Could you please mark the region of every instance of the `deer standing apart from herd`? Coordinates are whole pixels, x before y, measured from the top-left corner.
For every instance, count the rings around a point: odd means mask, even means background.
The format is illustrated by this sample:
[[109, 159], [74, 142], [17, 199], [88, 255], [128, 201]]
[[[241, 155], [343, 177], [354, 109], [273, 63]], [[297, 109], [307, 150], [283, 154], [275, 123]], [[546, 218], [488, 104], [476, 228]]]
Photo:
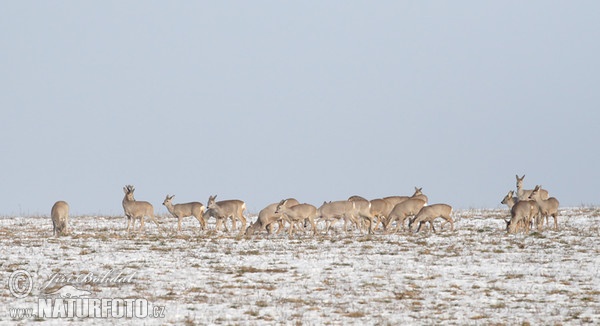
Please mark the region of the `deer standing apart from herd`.
[[67, 202], [63, 201], [57, 201], [53, 206], [51, 210], [51, 218], [53, 225], [53, 235], [56, 236], [68, 234], [68, 224], [69, 206]]

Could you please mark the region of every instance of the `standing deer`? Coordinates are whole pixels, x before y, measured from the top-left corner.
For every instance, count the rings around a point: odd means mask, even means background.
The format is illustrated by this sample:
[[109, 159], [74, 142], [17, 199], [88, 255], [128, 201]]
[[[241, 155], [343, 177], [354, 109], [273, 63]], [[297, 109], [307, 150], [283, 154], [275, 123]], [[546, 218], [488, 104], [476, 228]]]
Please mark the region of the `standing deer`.
[[[517, 196], [519, 200], [528, 200], [533, 190], [527, 190], [523, 189], [523, 181], [525, 177], [525, 175], [524, 174], [521, 178], [517, 174], [516, 176]], [[549, 198], [549, 196], [548, 191], [544, 189], [540, 189], [540, 192], [541, 198], [545, 200]]]
[[58, 237], [60, 235], [64, 235], [68, 234], [68, 224], [69, 206], [67, 202], [63, 201], [58, 201], [52, 206], [51, 213], [51, 217], [53, 225], [53, 235]]
[[405, 228], [405, 219], [410, 216], [414, 216], [418, 214], [420, 210], [424, 207], [426, 203], [423, 199], [417, 198], [411, 198], [407, 200], [396, 205], [390, 213], [388, 217], [384, 222], [384, 230], [387, 231], [388, 227], [390, 227], [392, 223], [397, 220], [397, 224], [395, 229], [392, 232], [399, 230], [401, 225], [402, 230], [406, 229]]
[[236, 220], [238, 220], [242, 223], [241, 232], [245, 232], [247, 221], [242, 212], [247, 208], [244, 202], [240, 200], [225, 200], [217, 202], [215, 200], [217, 196], [215, 195], [208, 198], [207, 210], [204, 214], [205, 219], [213, 215], [217, 220], [215, 229], [218, 230], [222, 223], [226, 232], [228, 232], [227, 223], [226, 221], [229, 217], [232, 221], [232, 229], [236, 229]]
[[282, 200], [277, 206], [275, 213], [278, 214], [282, 214], [283, 218], [288, 220], [290, 224], [289, 233], [290, 238], [293, 234], [293, 230], [296, 222], [301, 222], [308, 221], [312, 225], [313, 231], [313, 235], [317, 235], [317, 229], [315, 221], [317, 214], [317, 208], [314, 206], [306, 203], [302, 204], [295, 205], [290, 207], [286, 206], [286, 200]]
[[[279, 234], [283, 229], [282, 214], [275, 212], [279, 203], [273, 203], [262, 209], [259, 213], [257, 220], [249, 226], [246, 230], [246, 235], [251, 235], [255, 232], [259, 230], [267, 230], [268, 234], [272, 234], [275, 222], [279, 223], [279, 227], [276, 234]], [[300, 204], [297, 200], [293, 198], [289, 198], [285, 200], [285, 206], [290, 207]]]
[[427, 204], [428, 200], [427, 196], [422, 193], [422, 188], [415, 187], [415, 191], [412, 196], [392, 196], [384, 197], [383, 199], [389, 202], [392, 206], [392, 209], [396, 205], [410, 198], [416, 198], [423, 199]]
[[428, 222], [435, 233], [436, 231], [433, 222], [437, 217], [443, 218], [446, 222], [442, 224], [442, 228], [447, 223], [451, 223], [451, 230], [455, 229], [454, 228], [454, 221], [450, 216], [452, 212], [452, 206], [445, 204], [435, 204], [423, 207], [415, 217], [409, 224], [409, 228], [413, 229], [418, 222], [418, 227], [416, 233], [420, 231], [422, 225]]
[[428, 202], [428, 197], [422, 193], [422, 186], [421, 188], [415, 187], [415, 191], [413, 195], [409, 198], [414, 198], [423, 200], [425, 203], [426, 205]]
[[193, 216], [197, 219], [203, 231], [206, 227], [206, 222], [203, 217], [204, 212], [205, 208], [202, 203], [198, 202], [193, 202], [176, 204], [172, 204], [173, 195], [171, 196], [167, 195], [163, 203], [171, 214], [174, 217], [178, 219], [178, 231], [181, 231], [181, 226], [182, 218], [186, 217]]
[[558, 223], [557, 219], [558, 215], [559, 201], [555, 197], [551, 197], [547, 199], [542, 199], [542, 191], [541, 186], [536, 186], [529, 197], [530, 199], [535, 200], [539, 208], [542, 224], [545, 217], [547, 223], [550, 215], [554, 218], [554, 229], [557, 230], [558, 228]]
[[143, 201], [136, 201], [134, 197], [134, 193], [135, 189], [133, 185], [128, 185], [123, 188], [125, 195], [122, 202], [125, 214], [128, 220], [127, 228], [127, 232], [130, 232], [130, 227], [135, 229], [135, 220], [138, 219], [140, 220], [140, 226], [139, 231], [142, 231], [144, 228], [144, 217], [148, 216], [157, 226], [159, 229], [161, 228], [159, 224], [156, 220], [154, 214], [153, 206], [149, 202]]

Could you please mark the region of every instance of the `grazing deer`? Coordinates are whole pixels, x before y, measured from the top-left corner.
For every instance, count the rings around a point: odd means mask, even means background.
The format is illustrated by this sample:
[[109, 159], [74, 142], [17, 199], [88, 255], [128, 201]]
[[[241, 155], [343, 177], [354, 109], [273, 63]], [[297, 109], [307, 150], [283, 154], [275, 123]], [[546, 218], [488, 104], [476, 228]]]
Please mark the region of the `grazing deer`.
[[452, 211], [452, 206], [445, 204], [435, 204], [428, 206], [424, 206], [418, 213], [413, 220], [411, 220], [409, 224], [409, 228], [413, 229], [418, 222], [418, 227], [416, 233], [420, 231], [422, 225], [428, 222], [434, 232], [436, 232], [433, 222], [438, 217], [445, 219], [445, 223], [442, 224], [442, 228], [447, 223], [451, 223], [451, 230], [455, 229], [454, 228], [454, 222], [450, 215], [451, 215]]
[[312, 225], [313, 231], [313, 235], [317, 235], [317, 228], [315, 223], [315, 219], [317, 215], [317, 208], [314, 206], [306, 203], [302, 204], [295, 205], [290, 207], [286, 206], [286, 200], [282, 200], [278, 205], [275, 212], [277, 214], [282, 214], [283, 218], [287, 220], [290, 224], [289, 233], [290, 238], [293, 234], [294, 225], [298, 222], [308, 221]]
[[[527, 190], [523, 189], [523, 181], [525, 177], [525, 175], [524, 174], [521, 178], [517, 174], [516, 176], [517, 196], [519, 200], [528, 200], [533, 190]], [[545, 200], [549, 198], [549, 196], [548, 191], [544, 189], [540, 189], [540, 192], [541, 198]]]
[[388, 227], [390, 227], [392, 223], [397, 220], [397, 225], [393, 232], [395, 232], [400, 229], [400, 225], [403, 231], [405, 229], [405, 219], [410, 216], [414, 216], [418, 214], [420, 210], [424, 207], [426, 203], [423, 199], [417, 198], [411, 198], [407, 200], [398, 204], [393, 208], [388, 217], [384, 222], [384, 230], [387, 231]]
[[68, 224], [69, 206], [67, 202], [63, 201], [58, 201], [52, 206], [51, 213], [51, 217], [53, 225], [53, 235], [58, 237], [60, 235], [64, 235], [68, 234]]
[[547, 199], [542, 199], [542, 191], [541, 186], [536, 186], [533, 190], [529, 197], [530, 199], [535, 200], [539, 208], [540, 213], [541, 217], [541, 222], [543, 224], [544, 216], [548, 225], [548, 217], [551, 216], [554, 218], [554, 229], [557, 230], [558, 228], [558, 221], [557, 219], [558, 215], [559, 201], [555, 197], [551, 197]]
[[144, 217], [147, 216], [156, 224], [159, 229], [161, 228], [159, 224], [156, 220], [154, 214], [153, 206], [149, 202], [143, 201], [136, 201], [134, 197], [134, 193], [135, 189], [133, 185], [128, 185], [123, 188], [125, 195], [122, 202], [125, 214], [128, 220], [127, 228], [127, 232], [130, 232], [130, 227], [135, 229], [135, 220], [138, 219], [140, 220], [140, 226], [139, 231], [142, 231], [144, 227]]
[[[514, 197], [514, 191], [510, 190], [500, 203], [505, 204], [509, 209], [512, 213], [512, 209], [517, 202], [527, 202], [530, 206], [530, 213], [527, 217], [527, 221], [522, 221], [528, 224], [523, 226], [527, 231], [529, 228], [532, 224], [534, 219], [539, 230], [541, 225], [539, 225], [540, 221], [539, 210], [537, 203], [532, 200], [523, 200], [519, 201], [518, 197]], [[509, 225], [510, 221], [504, 221], [507, 222], [507, 230], [509, 229]], [[517, 229], [521, 226], [520, 225], [516, 225]], [[519, 223], [521, 222], [519, 219]]]
[[171, 196], [167, 195], [163, 203], [171, 214], [174, 217], [178, 219], [178, 231], [181, 231], [181, 226], [182, 218], [186, 217], [193, 216], [197, 219], [200, 224], [202, 230], [206, 229], [206, 222], [203, 217], [204, 211], [205, 213], [205, 208], [202, 203], [198, 202], [193, 202], [176, 204], [172, 204], [173, 195]]
[[385, 227], [385, 221], [389, 215], [393, 208], [393, 207], [389, 202], [384, 199], [374, 199], [370, 201], [371, 205], [371, 213], [373, 217], [377, 219], [373, 228], [374, 231], [378, 229], [379, 224]]
[[[352, 213], [354, 217], [358, 217], [363, 218], [359, 221], [364, 221], [368, 222], [368, 230], [369, 234], [373, 234], [373, 226], [375, 219], [371, 212], [371, 203], [367, 200], [362, 197], [358, 196], [352, 196], [347, 200], [354, 203], [354, 209]], [[360, 230], [362, 234], [362, 229], [360, 229]]]
[[505, 220], [506, 224], [506, 229], [508, 233], [517, 233], [522, 225], [525, 233], [529, 231], [530, 222], [532, 217], [532, 211], [531, 204], [526, 201], [518, 201], [512, 206], [511, 211], [511, 220]]
[[232, 221], [232, 229], [235, 230], [236, 226], [236, 220], [238, 220], [242, 223], [241, 232], [245, 232], [247, 221], [242, 212], [247, 208], [244, 202], [240, 200], [225, 200], [217, 202], [215, 200], [217, 196], [215, 195], [209, 197], [207, 208], [208, 208], [204, 214], [205, 219], [211, 216], [215, 217], [217, 222], [215, 229], [218, 230], [223, 223], [226, 233], [228, 230], [226, 221], [229, 217]]
[[[262, 209], [259, 213], [257, 220], [249, 226], [246, 230], [246, 235], [251, 235], [255, 232], [259, 230], [267, 230], [268, 234], [272, 234], [275, 222], [279, 223], [279, 227], [277, 231], [277, 234], [281, 232], [283, 229], [282, 213], [275, 213], [276, 210], [279, 203], [273, 203]], [[289, 198], [285, 200], [285, 206], [290, 207], [300, 204], [297, 200], [293, 198]]]
[[330, 228], [340, 219], [344, 219], [344, 230], [347, 234], [348, 231], [347, 224], [348, 221], [355, 224], [357, 228], [361, 229], [360, 228], [359, 222], [355, 215], [356, 207], [355, 202], [349, 201], [344, 201], [324, 202], [322, 206], [318, 208], [317, 213], [318, 217], [326, 222], [326, 229], [325, 233], [327, 234]]

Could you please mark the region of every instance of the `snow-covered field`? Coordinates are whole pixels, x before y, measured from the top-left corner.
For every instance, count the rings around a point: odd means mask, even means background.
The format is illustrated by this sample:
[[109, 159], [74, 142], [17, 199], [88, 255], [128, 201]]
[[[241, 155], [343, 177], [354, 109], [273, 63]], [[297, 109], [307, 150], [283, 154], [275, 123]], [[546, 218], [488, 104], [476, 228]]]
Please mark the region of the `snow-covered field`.
[[[308, 231], [291, 239], [284, 233], [267, 237], [266, 232], [250, 238], [214, 231], [202, 232], [193, 218], [185, 219], [183, 232], [176, 234], [176, 219], [160, 217], [166, 230], [160, 231], [151, 223], [146, 223], [146, 233], [127, 235], [125, 217], [71, 217], [71, 235], [55, 238], [51, 236], [51, 223], [48, 217], [0, 217], [1, 276], [4, 290], [0, 294], [0, 324], [15, 324], [9, 313], [17, 308], [32, 308], [36, 314], [39, 295], [68, 284], [89, 292], [88, 298], [143, 298], [155, 307], [164, 307], [164, 317], [140, 319], [47, 318], [29, 317], [16, 323], [48, 323], [61, 324], [74, 319], [78, 325], [111, 323], [148, 324], [394, 324], [565, 324], [600, 323], [600, 208], [570, 208], [561, 210], [558, 232], [551, 230], [526, 234], [507, 235], [501, 218], [507, 216], [507, 210], [463, 210], [455, 213], [455, 231], [443, 230], [436, 233], [375, 235], [345, 234], [340, 230], [334, 234], [313, 236]], [[22, 299], [14, 297], [7, 286], [12, 274], [22, 270], [31, 273], [33, 287], [30, 294]], [[91, 281], [76, 283], [87, 275], [117, 277], [121, 273], [121, 278], [109, 282]], [[51, 284], [44, 290], [40, 289], [55, 275], [70, 276], [71, 281]]]

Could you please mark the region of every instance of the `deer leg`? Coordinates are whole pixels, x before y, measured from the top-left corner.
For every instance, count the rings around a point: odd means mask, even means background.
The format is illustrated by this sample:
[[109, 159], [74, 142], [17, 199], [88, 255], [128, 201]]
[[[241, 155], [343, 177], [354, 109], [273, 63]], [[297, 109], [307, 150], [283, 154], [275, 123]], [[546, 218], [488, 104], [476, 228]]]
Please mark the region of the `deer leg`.
[[242, 223], [241, 229], [240, 230], [242, 231], [246, 229], [247, 222], [246, 218], [242, 215], [240, 215], [240, 219]]
[[230, 216], [230, 217], [232, 224], [232, 230], [233, 232], [236, 228], [236, 220], [235, 216], [231, 215], [233, 216]]

